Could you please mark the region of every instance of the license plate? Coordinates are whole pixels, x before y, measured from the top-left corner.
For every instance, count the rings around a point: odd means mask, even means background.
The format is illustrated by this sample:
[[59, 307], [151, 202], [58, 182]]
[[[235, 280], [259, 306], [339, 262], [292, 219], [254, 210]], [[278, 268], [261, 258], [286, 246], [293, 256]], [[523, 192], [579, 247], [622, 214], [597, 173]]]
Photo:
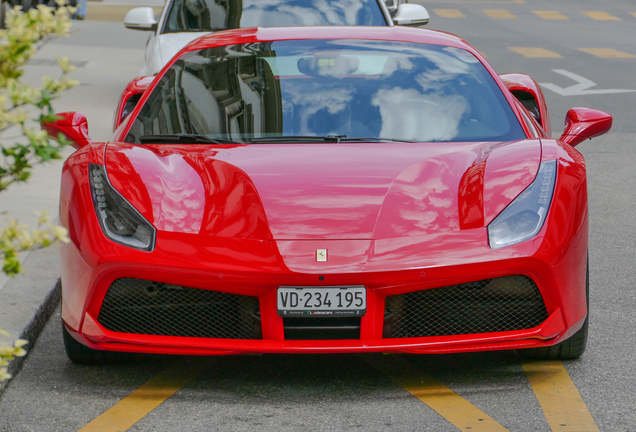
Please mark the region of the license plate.
[[346, 287], [279, 287], [277, 293], [277, 306], [279, 315], [286, 316], [303, 317], [363, 316], [366, 311], [366, 290], [364, 286], [348, 286]]

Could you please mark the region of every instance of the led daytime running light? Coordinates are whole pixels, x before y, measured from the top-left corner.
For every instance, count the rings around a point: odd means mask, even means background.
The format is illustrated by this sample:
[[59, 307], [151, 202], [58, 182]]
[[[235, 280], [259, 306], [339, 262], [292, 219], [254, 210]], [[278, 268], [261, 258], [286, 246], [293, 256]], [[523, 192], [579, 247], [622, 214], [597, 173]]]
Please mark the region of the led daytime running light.
[[94, 207], [100, 223], [102, 230], [106, 237], [115, 242], [120, 244], [142, 250], [149, 251], [154, 249], [156, 234], [156, 229], [122, 196], [112, 186], [109, 182], [103, 165], [89, 164], [89, 176]]
[[491, 248], [496, 249], [516, 244], [531, 238], [540, 232], [547, 216], [552, 199], [556, 182], [556, 176], [557, 160], [541, 163], [538, 174], [534, 181], [510, 204], [492, 221], [488, 227], [489, 243]]

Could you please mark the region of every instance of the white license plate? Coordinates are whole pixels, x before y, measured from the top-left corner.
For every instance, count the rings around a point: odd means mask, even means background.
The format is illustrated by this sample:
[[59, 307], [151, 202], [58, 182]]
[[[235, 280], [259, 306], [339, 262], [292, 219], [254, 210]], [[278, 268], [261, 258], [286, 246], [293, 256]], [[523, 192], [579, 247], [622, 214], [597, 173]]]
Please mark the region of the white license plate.
[[284, 316], [306, 317], [331, 316], [363, 316], [366, 311], [366, 290], [364, 286], [348, 286], [344, 287], [279, 287], [277, 293], [277, 306], [279, 315]]

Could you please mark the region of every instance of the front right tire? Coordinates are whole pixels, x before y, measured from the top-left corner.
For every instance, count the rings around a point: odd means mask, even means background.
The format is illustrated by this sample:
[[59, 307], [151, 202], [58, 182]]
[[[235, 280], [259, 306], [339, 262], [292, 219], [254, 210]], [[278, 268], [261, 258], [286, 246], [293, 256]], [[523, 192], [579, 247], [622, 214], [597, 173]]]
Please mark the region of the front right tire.
[[111, 363], [120, 359], [120, 354], [115, 352], [97, 350], [87, 347], [76, 340], [69, 332], [64, 324], [62, 323], [63, 338], [65, 349], [67, 356], [73, 363], [82, 364], [98, 364]]

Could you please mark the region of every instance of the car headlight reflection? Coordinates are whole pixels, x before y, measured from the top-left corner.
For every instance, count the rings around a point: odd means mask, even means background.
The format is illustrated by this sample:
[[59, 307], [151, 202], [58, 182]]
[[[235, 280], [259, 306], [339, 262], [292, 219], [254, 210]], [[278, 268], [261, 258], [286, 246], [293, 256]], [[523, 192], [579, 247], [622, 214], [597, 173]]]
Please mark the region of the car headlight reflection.
[[89, 164], [90, 184], [94, 206], [103, 232], [110, 239], [117, 243], [138, 249], [149, 251], [154, 249], [156, 230], [138, 211], [115, 190], [109, 182], [104, 167], [96, 164]]
[[488, 227], [489, 242], [491, 248], [496, 249], [516, 244], [531, 238], [537, 234], [542, 228], [552, 200], [556, 179], [556, 160], [541, 163], [538, 175], [532, 183], [507, 207], [492, 221]]

